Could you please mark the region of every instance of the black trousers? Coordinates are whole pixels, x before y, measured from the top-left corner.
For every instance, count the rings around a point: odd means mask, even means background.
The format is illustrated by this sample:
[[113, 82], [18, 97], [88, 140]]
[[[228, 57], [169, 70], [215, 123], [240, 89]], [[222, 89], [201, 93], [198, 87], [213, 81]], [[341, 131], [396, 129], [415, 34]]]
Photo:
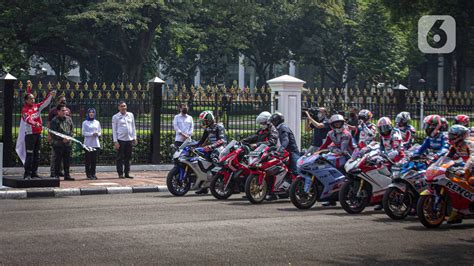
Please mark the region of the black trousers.
[[185, 142], [179, 141], [175, 141], [174, 145], [175, 145], [176, 148], [178, 148]]
[[124, 141], [118, 140], [120, 147], [118, 151], [116, 164], [117, 172], [119, 176], [123, 176], [124, 173], [126, 177], [128, 174], [129, 176], [130, 168], [130, 162], [132, 154], [132, 141]]
[[39, 162], [39, 154], [41, 142], [41, 135], [39, 134], [26, 134], [25, 137], [26, 155], [24, 167], [25, 171], [25, 176], [34, 174], [38, 174], [37, 173]]
[[97, 161], [99, 150], [100, 149], [96, 148], [96, 151], [88, 152], [87, 150], [85, 153], [85, 166], [86, 176], [88, 177], [95, 176], [96, 174], [96, 169]]
[[65, 178], [70, 176], [70, 166], [72, 147], [70, 146], [57, 146], [59, 147], [54, 147], [55, 157], [56, 155], [55, 166], [55, 176], [59, 176], [60, 172], [60, 168], [61, 164], [63, 164], [64, 174]]

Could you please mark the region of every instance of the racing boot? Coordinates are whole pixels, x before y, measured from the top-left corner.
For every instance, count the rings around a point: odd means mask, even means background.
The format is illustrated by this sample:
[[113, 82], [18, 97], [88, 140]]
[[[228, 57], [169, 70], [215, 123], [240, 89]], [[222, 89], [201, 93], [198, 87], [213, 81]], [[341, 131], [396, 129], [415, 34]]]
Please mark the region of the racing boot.
[[325, 207], [336, 206], [336, 201], [332, 200], [331, 201], [323, 202], [322, 205], [323, 206]]
[[383, 209], [383, 205], [381, 204], [377, 204], [376, 206], [375, 204], [374, 210], [377, 211], [382, 210]]
[[201, 189], [195, 192], [195, 194], [199, 195], [204, 194], [208, 194], [208, 188], [201, 188]]
[[277, 200], [277, 199], [276, 195], [272, 193], [273, 194], [266, 194], [268, 195], [264, 198], [268, 201], [272, 201]]
[[455, 224], [462, 223], [462, 218], [455, 209], [453, 209], [447, 220], [447, 223], [450, 224]]

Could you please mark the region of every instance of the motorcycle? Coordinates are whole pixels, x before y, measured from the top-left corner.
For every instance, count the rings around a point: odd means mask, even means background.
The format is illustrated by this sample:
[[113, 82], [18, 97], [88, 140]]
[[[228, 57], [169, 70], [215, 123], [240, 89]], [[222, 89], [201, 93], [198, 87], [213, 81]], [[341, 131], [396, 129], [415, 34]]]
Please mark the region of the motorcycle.
[[212, 195], [217, 199], [223, 200], [229, 198], [234, 193], [245, 192], [245, 179], [253, 173], [246, 164], [246, 156], [249, 152], [249, 147], [234, 140], [227, 145], [219, 155], [219, 159], [217, 165], [212, 170], [213, 177], [210, 183], [210, 190]]
[[385, 213], [393, 219], [398, 220], [406, 218], [412, 210], [415, 210], [420, 191], [426, 190], [427, 184], [424, 179], [425, 172], [428, 166], [435, 158], [434, 156], [417, 156], [408, 161], [399, 164], [392, 167], [392, 182], [384, 194], [382, 202]]
[[345, 165], [345, 169], [347, 174], [347, 179], [339, 191], [339, 200], [342, 207], [347, 213], [354, 214], [362, 212], [368, 204], [377, 204], [381, 202], [385, 191], [392, 181], [390, 168], [394, 163], [390, 160], [386, 154], [380, 151], [378, 143], [373, 142], [365, 148], [366, 151], [349, 159]]
[[451, 208], [456, 208], [459, 215], [466, 219], [470, 219], [474, 218], [474, 188], [461, 176], [465, 173], [457, 167], [454, 161], [447, 157], [443, 157], [429, 167], [426, 172], [425, 176], [428, 188], [421, 193], [417, 205], [417, 215], [421, 223], [428, 228], [435, 228], [440, 226], [445, 219], [451, 212]]
[[176, 151], [173, 156], [174, 167], [169, 171], [167, 178], [167, 186], [170, 193], [176, 196], [183, 196], [190, 190], [194, 190], [209, 187], [210, 181], [212, 177], [211, 169], [214, 168], [214, 163], [212, 159], [198, 148], [195, 148], [197, 142], [192, 141], [189, 137]]
[[276, 147], [269, 147], [263, 143], [253, 151], [248, 154], [248, 163], [249, 167], [253, 172], [247, 179], [245, 185], [245, 191], [247, 199], [252, 203], [257, 204], [263, 201], [269, 191], [281, 198], [288, 198], [289, 194], [289, 190], [291, 183], [295, 178], [293, 174], [289, 172], [288, 168], [289, 160], [289, 154], [286, 150], [281, 155], [276, 151]]
[[298, 170], [298, 177], [295, 179], [290, 187], [290, 191], [289, 193], [291, 202], [299, 209], [309, 209], [318, 201], [328, 201], [337, 200], [339, 190], [345, 182], [345, 174], [338, 169], [322, 155], [329, 151], [325, 150], [303, 156], [299, 159], [297, 164]]

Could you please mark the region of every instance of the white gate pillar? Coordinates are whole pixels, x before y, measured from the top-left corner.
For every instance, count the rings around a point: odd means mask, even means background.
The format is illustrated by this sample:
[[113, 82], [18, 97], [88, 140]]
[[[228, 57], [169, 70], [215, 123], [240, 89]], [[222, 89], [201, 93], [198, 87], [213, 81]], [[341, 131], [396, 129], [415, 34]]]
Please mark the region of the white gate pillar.
[[284, 75], [279, 77], [269, 80], [267, 82], [271, 88], [272, 94], [277, 95], [278, 99], [278, 106], [275, 106], [275, 109], [283, 114], [285, 118], [285, 122], [293, 132], [297, 143], [299, 148], [301, 149], [301, 102], [302, 86], [307, 82], [288, 75]]

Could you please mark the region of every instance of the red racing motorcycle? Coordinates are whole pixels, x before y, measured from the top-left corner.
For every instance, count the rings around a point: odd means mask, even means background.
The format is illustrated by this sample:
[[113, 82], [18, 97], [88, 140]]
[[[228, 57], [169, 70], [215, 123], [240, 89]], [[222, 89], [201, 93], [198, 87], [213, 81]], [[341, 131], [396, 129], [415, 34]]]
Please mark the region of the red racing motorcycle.
[[250, 148], [235, 140], [232, 140], [223, 150], [219, 155], [219, 160], [216, 167], [211, 170], [213, 175], [213, 177], [210, 183], [210, 190], [212, 195], [217, 199], [221, 200], [229, 198], [234, 193], [245, 192], [245, 186], [246, 178], [256, 172], [248, 167], [246, 163], [247, 159], [246, 155], [250, 152]]
[[247, 178], [245, 185], [245, 191], [247, 199], [252, 203], [257, 204], [262, 202], [268, 193], [272, 193], [281, 198], [288, 198], [290, 185], [297, 177], [291, 173], [288, 168], [290, 158], [288, 151], [281, 152], [277, 152], [275, 147], [270, 147], [264, 144], [262, 144], [256, 149], [248, 154], [248, 166], [253, 173]]

